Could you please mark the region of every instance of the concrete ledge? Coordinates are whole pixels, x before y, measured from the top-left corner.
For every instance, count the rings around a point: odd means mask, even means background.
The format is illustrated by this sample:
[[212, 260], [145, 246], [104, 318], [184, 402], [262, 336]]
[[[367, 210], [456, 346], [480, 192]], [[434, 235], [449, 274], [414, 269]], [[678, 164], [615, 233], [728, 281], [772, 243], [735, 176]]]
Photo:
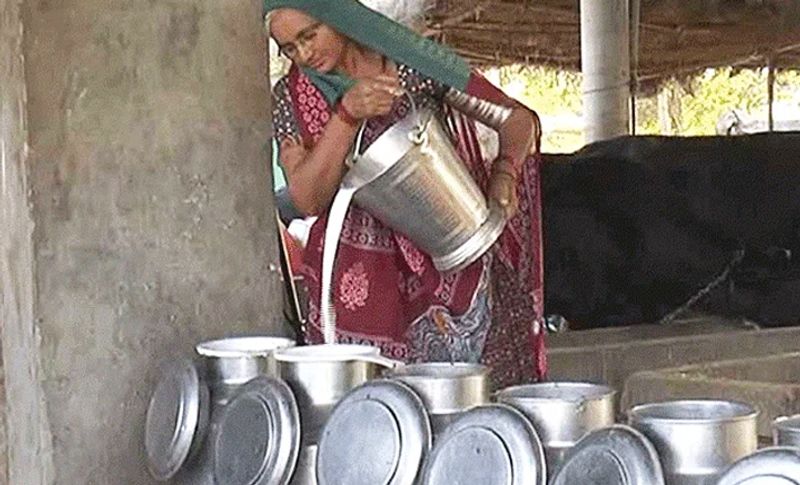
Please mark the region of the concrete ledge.
[[[584, 342], [573, 341], [570, 347], [560, 347], [557, 338], [551, 338], [548, 356], [550, 369], [549, 380], [584, 380], [592, 382], [604, 382], [621, 391], [628, 377], [637, 372], [739, 358], [765, 356], [788, 352], [800, 351], [800, 327], [756, 330], [746, 327], [734, 327], [726, 329], [715, 325], [698, 325], [695, 333], [686, 333], [688, 327], [675, 328], [665, 327], [661, 335], [652, 326], [638, 331], [636, 327], [614, 330], [620, 340], [598, 338], [599, 331], [576, 332], [572, 339], [576, 339], [578, 334], [584, 334]], [[683, 333], [675, 337], [675, 331]]]
[[692, 318], [684, 319], [668, 324], [644, 324], [632, 326], [602, 328], [589, 330], [569, 331], [563, 333], [551, 334], [548, 338], [548, 348], [555, 349], [620, 344], [636, 341], [691, 336], [737, 331], [755, 330], [756, 326], [747, 325], [737, 320], [731, 320], [713, 316], [698, 316]]
[[772, 433], [772, 422], [777, 416], [800, 414], [800, 351], [776, 355], [732, 360], [651, 371], [638, 372], [630, 376], [626, 382], [620, 404], [624, 410], [639, 404], [676, 399], [697, 398], [710, 398], [740, 401], [752, 405], [759, 411], [758, 432], [761, 437], [769, 437]]

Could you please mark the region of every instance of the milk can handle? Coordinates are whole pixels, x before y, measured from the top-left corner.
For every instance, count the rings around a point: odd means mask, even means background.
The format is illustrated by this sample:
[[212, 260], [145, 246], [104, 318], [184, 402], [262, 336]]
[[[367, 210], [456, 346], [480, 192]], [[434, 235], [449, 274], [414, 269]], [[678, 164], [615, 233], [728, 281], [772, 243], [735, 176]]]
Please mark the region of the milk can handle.
[[350, 156], [346, 158], [346, 166], [351, 169], [354, 166], [361, 151], [361, 147], [363, 139], [363, 135], [368, 121], [364, 120], [361, 125], [356, 136], [353, 150]]
[[[424, 120], [420, 119], [414, 131], [410, 135], [411, 140], [416, 144], [422, 144], [425, 140], [424, 133], [426, 132], [433, 115], [432, 113]], [[411, 95], [407, 90], [404, 94], [406, 94], [409, 100], [411, 106], [412, 114], [415, 118], [419, 118], [419, 111], [413, 97]]]
[[[363, 137], [367, 124], [367, 120], [364, 120], [361, 125], [355, 139], [353, 152], [346, 160], [347, 167], [350, 168], [355, 164], [360, 153], [363, 142]], [[409, 134], [410, 139], [416, 144], [420, 144], [424, 142], [424, 134], [432, 118], [432, 114], [424, 120], [420, 120], [413, 132]], [[413, 97], [408, 91], [404, 91], [404, 95], [408, 97], [411, 107], [412, 116], [417, 117], [419, 111]]]

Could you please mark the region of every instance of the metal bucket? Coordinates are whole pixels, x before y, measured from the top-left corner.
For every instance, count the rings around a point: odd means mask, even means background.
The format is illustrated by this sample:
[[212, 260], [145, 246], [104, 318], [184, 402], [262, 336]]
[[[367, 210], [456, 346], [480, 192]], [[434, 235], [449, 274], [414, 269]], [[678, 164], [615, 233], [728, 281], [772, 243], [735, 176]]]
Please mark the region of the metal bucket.
[[241, 385], [260, 375], [279, 377], [273, 353], [276, 350], [295, 346], [295, 341], [285, 338], [262, 336], [248, 336], [244, 337], [234, 337], [204, 342], [196, 345], [196, 351], [203, 359], [207, 381], [210, 387], [213, 401], [217, 404], [225, 404]]
[[489, 402], [488, 368], [482, 364], [460, 363], [423, 363], [397, 367], [392, 370], [389, 376], [408, 385], [420, 396], [430, 416], [434, 440], [443, 432], [445, 428], [466, 410]]
[[350, 391], [371, 379], [378, 377], [382, 369], [395, 366], [398, 362], [380, 356], [380, 348], [363, 345], [332, 344], [305, 346], [281, 349], [274, 353], [280, 378], [286, 381], [294, 393], [297, 400], [301, 419], [302, 441], [304, 446], [317, 444], [322, 430], [336, 403]]
[[289, 485], [317, 485], [316, 470], [316, 458], [318, 446], [317, 444], [302, 446], [294, 474]]
[[789, 446], [800, 447], [800, 414], [788, 417], [779, 417], [774, 420], [773, 425], [773, 430], [774, 444], [777, 446]]
[[406, 235], [431, 257], [437, 269], [444, 272], [460, 270], [476, 260], [494, 244], [504, 228], [505, 220], [502, 208], [493, 203], [489, 204], [456, 152], [449, 136], [432, 110], [413, 108], [409, 114], [378, 137], [362, 154], [358, 155], [363, 131], [357, 139], [353, 166], [342, 180], [342, 189], [355, 189], [354, 199], [358, 204], [390, 227]]
[[738, 460], [756, 451], [757, 447], [756, 419], [758, 414], [750, 405], [730, 401], [708, 400], [686, 400], [640, 405], [629, 410], [629, 423], [651, 440], [660, 454], [666, 485], [713, 485], [725, 469]]
[[521, 411], [531, 420], [543, 443], [549, 477], [553, 475], [563, 461], [566, 454], [575, 444], [588, 433], [614, 424], [614, 398], [616, 391], [608, 386], [589, 383], [571, 382], [550, 382], [510, 387], [502, 390], [496, 394], [497, 401], [514, 407]]

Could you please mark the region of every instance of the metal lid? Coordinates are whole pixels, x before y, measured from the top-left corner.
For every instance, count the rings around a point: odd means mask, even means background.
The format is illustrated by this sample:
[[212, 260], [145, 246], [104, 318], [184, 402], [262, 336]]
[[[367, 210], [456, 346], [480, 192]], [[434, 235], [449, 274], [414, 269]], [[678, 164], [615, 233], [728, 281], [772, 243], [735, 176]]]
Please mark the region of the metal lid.
[[319, 485], [411, 485], [415, 483], [419, 468], [431, 445], [431, 428], [423, 403], [410, 387], [400, 382], [388, 380], [375, 380], [366, 383], [348, 393], [335, 407], [324, 428], [319, 444], [317, 459], [317, 478]]
[[468, 483], [522, 485], [544, 485], [546, 481], [546, 471], [542, 444], [533, 427], [524, 415], [509, 406], [501, 404], [493, 404], [474, 408], [465, 412], [445, 430], [434, 447], [422, 471], [422, 483], [426, 485], [451, 485], [455, 483]]
[[601, 483], [605, 485], [664, 485], [664, 477], [656, 450], [643, 434], [626, 425], [614, 425], [591, 433], [579, 441], [567, 454], [560, 468], [554, 474], [550, 483], [554, 485], [572, 485], [582, 483]]
[[800, 485], [800, 448], [792, 447], [773, 447], [760, 450], [736, 462], [727, 469], [718, 480], [717, 485]]
[[205, 384], [201, 382], [195, 366], [188, 360], [180, 360], [166, 365], [161, 369], [161, 373], [149, 402], [145, 426], [145, 445], [148, 469], [153, 477], [161, 481], [166, 481], [174, 476], [203, 439], [209, 416], [209, 391]]
[[223, 411], [214, 441], [214, 475], [217, 482], [229, 485], [287, 485], [296, 467], [300, 443], [300, 426], [297, 402], [287, 384], [278, 379], [263, 376], [254, 379], [242, 386]]

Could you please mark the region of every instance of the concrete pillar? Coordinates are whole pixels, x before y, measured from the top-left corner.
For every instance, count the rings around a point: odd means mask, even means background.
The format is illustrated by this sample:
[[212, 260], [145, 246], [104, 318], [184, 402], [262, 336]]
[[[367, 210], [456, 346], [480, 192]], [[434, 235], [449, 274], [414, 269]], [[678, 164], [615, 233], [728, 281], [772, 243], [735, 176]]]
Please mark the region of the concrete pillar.
[[151, 484], [144, 465], [143, 426], [148, 396], [160, 360], [190, 353], [198, 340], [236, 333], [274, 332], [281, 326], [281, 283], [269, 266], [277, 264], [276, 234], [269, 168], [269, 107], [265, 44], [260, 0], [236, 1], [217, 0], [142, 2], [111, 0], [0, 0], [0, 317], [7, 392], [4, 414], [8, 435], [8, 477], [13, 484]]
[[629, 0], [581, 0], [581, 51], [583, 82], [583, 103], [585, 140], [589, 143], [628, 134], [630, 115], [629, 108], [630, 86], [630, 48], [629, 44], [630, 32]]

